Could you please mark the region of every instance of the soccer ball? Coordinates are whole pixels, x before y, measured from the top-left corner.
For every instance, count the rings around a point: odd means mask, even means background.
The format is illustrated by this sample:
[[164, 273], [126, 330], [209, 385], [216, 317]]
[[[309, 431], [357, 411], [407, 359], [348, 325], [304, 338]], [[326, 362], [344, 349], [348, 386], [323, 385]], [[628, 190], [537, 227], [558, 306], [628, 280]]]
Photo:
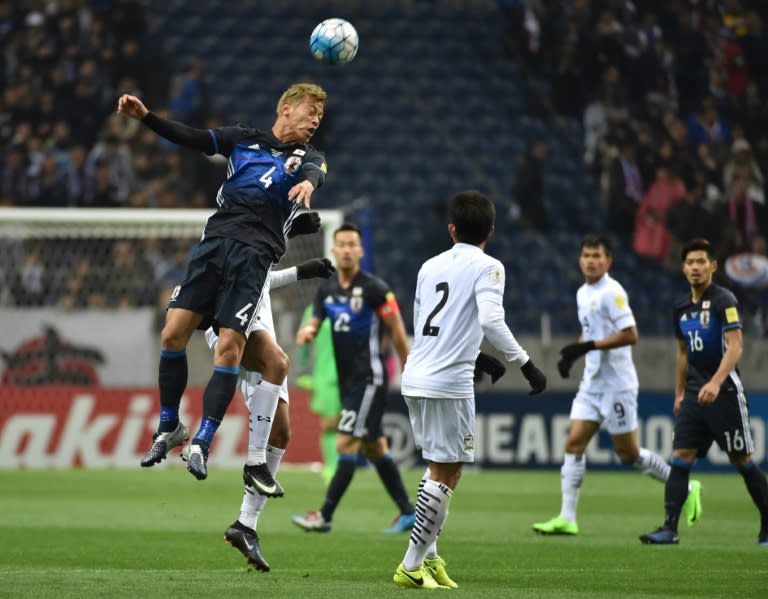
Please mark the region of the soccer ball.
[[310, 36], [309, 45], [311, 53], [315, 59], [326, 64], [339, 65], [348, 63], [353, 60], [357, 52], [359, 40], [356, 29], [348, 21], [338, 18], [332, 18], [323, 21], [317, 25]]

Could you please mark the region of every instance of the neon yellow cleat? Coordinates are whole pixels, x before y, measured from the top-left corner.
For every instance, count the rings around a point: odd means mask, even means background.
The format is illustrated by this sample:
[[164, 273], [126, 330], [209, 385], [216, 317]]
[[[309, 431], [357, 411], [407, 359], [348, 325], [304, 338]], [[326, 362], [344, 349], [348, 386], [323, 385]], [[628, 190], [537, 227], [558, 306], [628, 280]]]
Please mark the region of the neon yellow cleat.
[[416, 571], [408, 572], [405, 568], [403, 563], [400, 563], [394, 574], [393, 579], [394, 583], [401, 587], [412, 589], [431, 589], [444, 588], [438, 584], [432, 576], [427, 567], [423, 565]]
[[697, 523], [702, 513], [701, 490], [701, 483], [697, 480], [689, 480], [689, 490], [688, 495], [683, 505], [683, 510], [686, 516], [688, 526], [691, 527]]
[[568, 522], [559, 515], [545, 522], [537, 523], [532, 524], [533, 529], [537, 534], [548, 535], [577, 535], [579, 531], [578, 523], [574, 522]]
[[424, 565], [431, 575], [432, 577], [439, 585], [450, 588], [458, 588], [458, 584], [453, 581], [448, 575], [445, 569], [446, 563], [440, 556], [436, 556], [434, 559], [426, 558], [424, 562]]

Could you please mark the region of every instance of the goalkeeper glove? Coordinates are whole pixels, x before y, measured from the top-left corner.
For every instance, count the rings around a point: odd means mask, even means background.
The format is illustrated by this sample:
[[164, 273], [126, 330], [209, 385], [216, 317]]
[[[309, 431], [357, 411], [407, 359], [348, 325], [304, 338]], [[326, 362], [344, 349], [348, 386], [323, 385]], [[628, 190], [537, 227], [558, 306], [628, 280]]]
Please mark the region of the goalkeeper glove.
[[304, 212], [297, 215], [292, 222], [289, 230], [286, 236], [291, 239], [297, 236], [316, 233], [320, 230], [321, 224], [321, 220], [319, 214], [313, 210], [309, 212]]
[[482, 377], [482, 373], [488, 373], [491, 377], [491, 383], [493, 384], [506, 373], [506, 368], [499, 360], [487, 354], [480, 352], [475, 363], [475, 382], [479, 382]]
[[307, 261], [296, 266], [297, 280], [300, 280], [314, 278], [329, 278], [336, 270], [328, 258], [316, 258]]
[[521, 368], [522, 373], [527, 380], [531, 389], [528, 395], [535, 395], [540, 393], [545, 390], [547, 381], [546, 376], [533, 364], [532, 360], [529, 359]]

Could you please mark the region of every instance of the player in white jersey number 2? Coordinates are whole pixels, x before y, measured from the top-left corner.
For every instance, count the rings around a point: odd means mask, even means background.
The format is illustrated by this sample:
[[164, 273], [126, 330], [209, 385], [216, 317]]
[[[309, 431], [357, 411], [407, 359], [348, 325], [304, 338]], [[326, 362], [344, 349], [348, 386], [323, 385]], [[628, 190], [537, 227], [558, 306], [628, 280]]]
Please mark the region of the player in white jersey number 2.
[[[583, 376], [571, 408], [569, 435], [565, 443], [564, 461], [561, 470], [561, 513], [550, 520], [533, 524], [534, 532], [546, 535], [576, 535], [579, 531], [576, 514], [580, 492], [586, 469], [586, 447], [603, 423], [611, 437], [615, 452], [623, 464], [631, 465], [653, 478], [663, 482], [670, 476], [670, 466], [658, 454], [639, 446], [637, 435], [638, 380], [630, 347], [637, 342], [638, 333], [626, 291], [608, 272], [613, 260], [610, 243], [604, 236], [586, 235], [580, 245], [579, 265], [585, 281], [577, 292], [577, 309], [582, 331], [579, 341], [562, 347], [558, 370], [563, 378], [568, 378], [573, 363], [584, 354], [585, 360]], [[701, 512], [699, 481], [691, 481], [686, 508], [689, 526], [695, 524]]]
[[[438, 556], [436, 542], [446, 520], [450, 501], [461, 475], [463, 463], [474, 461], [475, 403], [473, 381], [476, 362], [484, 335], [503, 355], [507, 361], [520, 365], [534, 395], [546, 388], [546, 377], [533, 363], [506, 325], [503, 306], [505, 271], [501, 262], [484, 253], [485, 244], [494, 231], [495, 211], [493, 204], [478, 191], [464, 191], [455, 196], [450, 203], [448, 231], [454, 242], [453, 248], [426, 261], [419, 272], [414, 307], [414, 342], [402, 375], [402, 390], [408, 409], [416, 443], [428, 465], [419, 487], [416, 512], [417, 516], [405, 555], [392, 578], [397, 585], [409, 588], [458, 587], [446, 573], [444, 560]], [[489, 372], [495, 379], [500, 373]]]

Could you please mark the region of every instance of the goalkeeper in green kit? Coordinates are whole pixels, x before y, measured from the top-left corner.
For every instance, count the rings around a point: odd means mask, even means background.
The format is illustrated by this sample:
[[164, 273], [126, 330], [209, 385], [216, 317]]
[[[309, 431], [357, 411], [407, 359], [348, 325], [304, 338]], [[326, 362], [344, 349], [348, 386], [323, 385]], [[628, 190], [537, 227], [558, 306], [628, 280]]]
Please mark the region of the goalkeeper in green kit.
[[[306, 374], [297, 378], [297, 386], [311, 391], [310, 410], [321, 418], [320, 444], [323, 460], [322, 479], [327, 486], [335, 472], [338, 459], [336, 448], [336, 428], [338, 424], [341, 410], [341, 403], [334, 350], [329, 319], [324, 319], [314, 340], [314, 356], [312, 374]], [[310, 345], [300, 346], [299, 363], [300, 367], [305, 367], [310, 359]], [[306, 325], [312, 315], [312, 305], [308, 305], [302, 317], [301, 326]]]

